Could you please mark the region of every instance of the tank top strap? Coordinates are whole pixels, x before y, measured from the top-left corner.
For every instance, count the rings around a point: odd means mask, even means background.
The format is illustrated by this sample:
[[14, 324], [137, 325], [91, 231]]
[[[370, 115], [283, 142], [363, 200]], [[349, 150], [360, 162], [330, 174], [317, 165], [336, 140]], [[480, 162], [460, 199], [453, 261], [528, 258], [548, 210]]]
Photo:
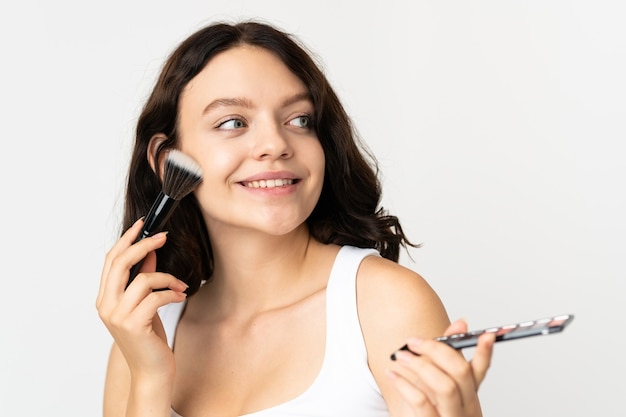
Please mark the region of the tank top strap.
[[179, 322], [186, 305], [186, 300], [179, 303], [171, 303], [164, 306], [158, 310], [158, 314], [162, 322], [167, 339], [168, 346], [173, 350], [176, 331]]
[[367, 360], [367, 353], [359, 321], [356, 298], [356, 276], [361, 263], [364, 258], [371, 255], [380, 256], [376, 249], [366, 249], [349, 246], [343, 246], [338, 254], [327, 284], [327, 317], [326, 321], [327, 327], [327, 350], [327, 361], [336, 359], [345, 363], [347, 357], [355, 358], [355, 363], [362, 363]]

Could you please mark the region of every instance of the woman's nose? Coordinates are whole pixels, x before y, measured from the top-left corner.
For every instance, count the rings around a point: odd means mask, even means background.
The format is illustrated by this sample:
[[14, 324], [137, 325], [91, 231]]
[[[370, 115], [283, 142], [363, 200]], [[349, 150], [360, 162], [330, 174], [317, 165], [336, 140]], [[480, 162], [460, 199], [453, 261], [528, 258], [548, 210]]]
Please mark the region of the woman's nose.
[[271, 123], [261, 128], [257, 129], [256, 134], [255, 143], [253, 151], [254, 157], [258, 159], [283, 159], [291, 157], [293, 153], [287, 134], [281, 127], [283, 127], [275, 123]]

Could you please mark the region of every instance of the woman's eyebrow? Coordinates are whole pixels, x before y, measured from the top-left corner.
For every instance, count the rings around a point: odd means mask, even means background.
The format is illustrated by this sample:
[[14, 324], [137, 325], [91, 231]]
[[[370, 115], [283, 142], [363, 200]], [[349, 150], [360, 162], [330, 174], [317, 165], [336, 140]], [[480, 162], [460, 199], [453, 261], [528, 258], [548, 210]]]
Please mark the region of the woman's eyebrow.
[[283, 107], [286, 107], [292, 104], [302, 101], [306, 101], [311, 102], [310, 94], [307, 92], [303, 92], [296, 94], [286, 99], [283, 103]]
[[[234, 107], [252, 108], [253, 104], [249, 99], [243, 98], [233, 97], [235, 98], [219, 98], [214, 100], [205, 107], [202, 113], [203, 115], [211, 111], [216, 108], [221, 107], [236, 106]], [[286, 107], [295, 103], [303, 101], [311, 102], [310, 96], [308, 92], [301, 92], [285, 99], [282, 104], [283, 107]]]
[[204, 109], [202, 113], [203, 115], [218, 107], [236, 106], [238, 107], [251, 108], [252, 106], [251, 101], [245, 98], [218, 98], [213, 101], [207, 105]]

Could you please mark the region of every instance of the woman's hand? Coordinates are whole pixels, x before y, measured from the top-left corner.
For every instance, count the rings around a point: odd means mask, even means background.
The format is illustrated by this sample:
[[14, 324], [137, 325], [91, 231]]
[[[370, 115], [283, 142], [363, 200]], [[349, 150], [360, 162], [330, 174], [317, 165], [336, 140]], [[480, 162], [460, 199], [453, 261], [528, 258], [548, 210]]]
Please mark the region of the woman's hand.
[[[104, 263], [96, 306], [100, 317], [113, 337], [128, 365], [133, 379], [141, 378], [173, 381], [174, 367], [173, 353], [167, 344], [163, 327], [157, 313], [158, 308], [170, 303], [183, 301], [186, 297], [186, 284], [169, 274], [154, 272], [156, 267], [156, 256], [154, 251], [166, 243], [166, 233], [160, 233], [144, 239], [137, 243], [133, 243], [142, 227], [143, 221], [139, 220], [126, 232], [107, 254]], [[131, 267], [145, 258], [141, 271], [126, 290]], [[166, 288], [170, 290], [153, 291]]]
[[[396, 351], [396, 360], [389, 374], [395, 387], [403, 398], [406, 405], [402, 416], [445, 417], [482, 417], [480, 404], [477, 394], [478, 389], [485, 376], [490, 365], [495, 338], [494, 334], [484, 334], [480, 337], [472, 359], [468, 362], [460, 352], [441, 342], [429, 339], [410, 339], [407, 344], [410, 351]], [[467, 324], [460, 320], [451, 324], [446, 330], [444, 335], [467, 332]]]

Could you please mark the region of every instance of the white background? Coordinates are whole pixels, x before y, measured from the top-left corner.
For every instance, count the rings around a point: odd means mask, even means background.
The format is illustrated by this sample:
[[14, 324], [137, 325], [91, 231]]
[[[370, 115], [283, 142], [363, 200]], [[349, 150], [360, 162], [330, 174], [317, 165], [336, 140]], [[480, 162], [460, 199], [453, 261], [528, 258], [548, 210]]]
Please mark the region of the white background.
[[43, 1], [3, 2], [0, 8], [0, 125], [3, 147], [0, 166], [2, 227], [0, 329], [0, 414], [7, 416], [100, 416], [103, 381], [111, 338], [99, 320], [94, 305], [103, 256], [118, 234], [125, 171], [135, 120], [164, 59], [180, 40], [209, 21], [255, 17], [268, 21], [296, 35], [317, 54], [365, 141], [379, 158], [384, 186], [384, 206], [400, 217], [410, 238], [424, 244], [401, 261], [426, 277], [444, 300], [451, 318], [465, 317], [474, 329], [571, 312], [577, 317], [563, 334], [498, 344], [489, 377], [481, 388], [485, 416], [623, 416], [625, 358], [624, 318], [626, 241], [626, 169], [624, 143], [626, 136], [626, 8], [621, 1], [327, 1], [303, 2], [255, 1]]

